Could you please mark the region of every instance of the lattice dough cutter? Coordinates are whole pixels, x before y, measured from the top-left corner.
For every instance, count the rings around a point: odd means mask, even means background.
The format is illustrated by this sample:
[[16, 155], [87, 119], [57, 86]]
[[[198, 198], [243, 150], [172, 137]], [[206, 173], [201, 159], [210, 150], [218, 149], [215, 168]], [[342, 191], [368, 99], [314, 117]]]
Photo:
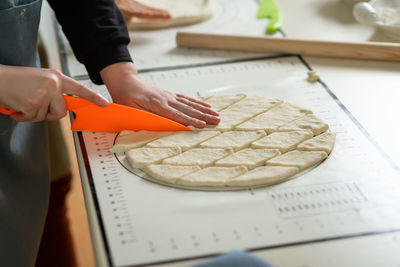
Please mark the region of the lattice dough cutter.
[[[174, 121], [168, 119], [149, 112], [134, 108], [117, 104], [110, 103], [105, 107], [101, 107], [85, 99], [78, 97], [64, 95], [64, 99], [67, 105], [67, 109], [75, 113], [75, 118], [71, 126], [71, 130], [78, 131], [100, 132], [109, 133], [117, 133], [125, 130], [140, 131], [138, 130], [157, 131], [191, 131], [191, 129]], [[0, 113], [7, 115], [17, 113], [17, 111], [0, 107]]]

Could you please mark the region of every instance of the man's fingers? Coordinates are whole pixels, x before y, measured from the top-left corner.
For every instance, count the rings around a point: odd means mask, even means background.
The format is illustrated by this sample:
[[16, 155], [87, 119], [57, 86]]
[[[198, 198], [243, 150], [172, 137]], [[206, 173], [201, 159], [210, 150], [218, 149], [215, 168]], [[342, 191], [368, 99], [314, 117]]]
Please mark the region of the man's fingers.
[[166, 10], [154, 8], [140, 3], [134, 0], [117, 0], [115, 1], [118, 7], [123, 14], [125, 16], [129, 18], [131, 17], [135, 17], [149, 19], [167, 19], [171, 18], [171, 17], [170, 13]]
[[62, 80], [62, 90], [64, 93], [68, 93], [74, 95], [84, 98], [92, 102], [97, 105], [102, 106], [106, 106], [109, 102], [102, 96], [91, 90], [85, 86], [74, 80], [73, 79], [63, 75]]
[[189, 100], [185, 98], [177, 96], [177, 101], [178, 101], [189, 106], [202, 112], [208, 114], [215, 116], [219, 116], [219, 113], [208, 107]]
[[20, 122], [35, 121], [38, 113], [39, 113], [40, 110], [38, 109], [31, 109], [29, 110], [23, 111], [10, 115], [10, 118], [16, 121]]
[[133, 11], [132, 14], [135, 17], [149, 19], [168, 19], [171, 17], [169, 13], [167, 11], [157, 10], [142, 10], [138, 11]]
[[193, 118], [172, 107], [168, 106], [164, 108], [163, 108], [161, 113], [157, 115], [159, 115], [170, 119], [187, 126], [191, 125], [197, 128], [203, 128], [206, 126], [206, 122], [195, 118]]
[[18, 113], [11, 115], [10, 117], [15, 120], [19, 122], [34, 121], [39, 121], [41, 117], [43, 120], [46, 116], [48, 108], [49, 103], [50, 99], [44, 98], [46, 99], [30, 99], [26, 100], [26, 102], [24, 106], [22, 106]]
[[134, 0], [131, 4], [130, 9], [131, 7], [130, 12], [131, 11], [133, 16], [140, 18], [157, 19], [167, 19], [171, 18], [171, 16], [168, 11], [161, 9], [153, 8], [142, 4]]
[[11, 115], [10, 114], [10, 118], [16, 121], [21, 122], [32, 121], [35, 116], [35, 114], [31, 115], [33, 114], [19, 113], [15, 113]]
[[220, 121], [219, 117], [214, 116], [206, 113], [204, 113], [187, 105], [177, 101], [177, 102], [169, 104], [172, 106], [172, 107], [191, 117], [205, 122], [208, 124], [217, 125]]
[[44, 103], [40, 109], [38, 111], [36, 115], [33, 119], [32, 121], [36, 122], [45, 120], [45, 118], [46, 118], [49, 111], [49, 103]]
[[50, 104], [48, 111], [48, 113], [45, 119], [48, 121], [54, 121], [59, 119], [63, 117], [67, 114], [66, 104], [62, 95], [57, 95], [52, 101]]
[[203, 106], [211, 108], [210, 107], [212, 106], [207, 103], [200, 100], [196, 99], [180, 94], [176, 94], [177, 97], [186, 99], [192, 102], [199, 104]]
[[15, 113], [11, 115], [10, 114], [10, 118], [16, 121], [21, 122], [28, 121], [28, 120], [25, 116], [25, 114], [21, 113]]

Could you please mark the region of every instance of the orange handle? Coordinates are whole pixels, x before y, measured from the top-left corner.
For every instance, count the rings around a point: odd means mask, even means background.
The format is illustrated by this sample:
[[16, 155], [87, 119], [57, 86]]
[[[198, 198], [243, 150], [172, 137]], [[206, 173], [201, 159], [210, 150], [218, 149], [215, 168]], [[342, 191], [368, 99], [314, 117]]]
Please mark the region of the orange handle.
[[[5, 115], [11, 115], [16, 113], [20, 113], [19, 112], [11, 109], [5, 108], [0, 106], [0, 113], [4, 114]], [[70, 96], [64, 95], [64, 99], [67, 103], [67, 98], [68, 100]]]
[[8, 109], [0, 106], [0, 113], [7, 115], [11, 115], [17, 113], [18, 113], [18, 112], [11, 109]]

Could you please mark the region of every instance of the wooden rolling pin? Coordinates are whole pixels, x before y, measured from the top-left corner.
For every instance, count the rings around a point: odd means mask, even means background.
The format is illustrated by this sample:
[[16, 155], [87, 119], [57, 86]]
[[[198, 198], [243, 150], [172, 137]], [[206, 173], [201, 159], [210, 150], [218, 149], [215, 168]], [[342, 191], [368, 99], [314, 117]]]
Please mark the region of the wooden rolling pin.
[[294, 54], [298, 54], [306, 56], [314, 56], [340, 58], [361, 59], [391, 61], [400, 61], [400, 44], [394, 43], [372, 42], [349, 42], [327, 41], [307, 40], [286, 38], [274, 37], [257, 37], [230, 35], [194, 33], [184, 32], [178, 32], [176, 38], [177, 45], [181, 47], [206, 48], [210, 49], [229, 50], [256, 52], [260, 52]]

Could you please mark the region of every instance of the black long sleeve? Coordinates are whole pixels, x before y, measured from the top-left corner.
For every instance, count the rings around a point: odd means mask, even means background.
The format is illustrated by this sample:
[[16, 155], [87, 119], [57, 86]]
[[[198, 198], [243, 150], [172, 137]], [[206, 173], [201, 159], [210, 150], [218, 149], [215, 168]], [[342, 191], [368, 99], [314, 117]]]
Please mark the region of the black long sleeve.
[[97, 84], [103, 83], [99, 73], [103, 68], [114, 63], [128, 61], [132, 61], [127, 46], [129, 42], [129, 35], [123, 18], [113, 0], [47, 0], [55, 12], [57, 19], [70, 43], [75, 55], [80, 62], [84, 64], [92, 81]]

